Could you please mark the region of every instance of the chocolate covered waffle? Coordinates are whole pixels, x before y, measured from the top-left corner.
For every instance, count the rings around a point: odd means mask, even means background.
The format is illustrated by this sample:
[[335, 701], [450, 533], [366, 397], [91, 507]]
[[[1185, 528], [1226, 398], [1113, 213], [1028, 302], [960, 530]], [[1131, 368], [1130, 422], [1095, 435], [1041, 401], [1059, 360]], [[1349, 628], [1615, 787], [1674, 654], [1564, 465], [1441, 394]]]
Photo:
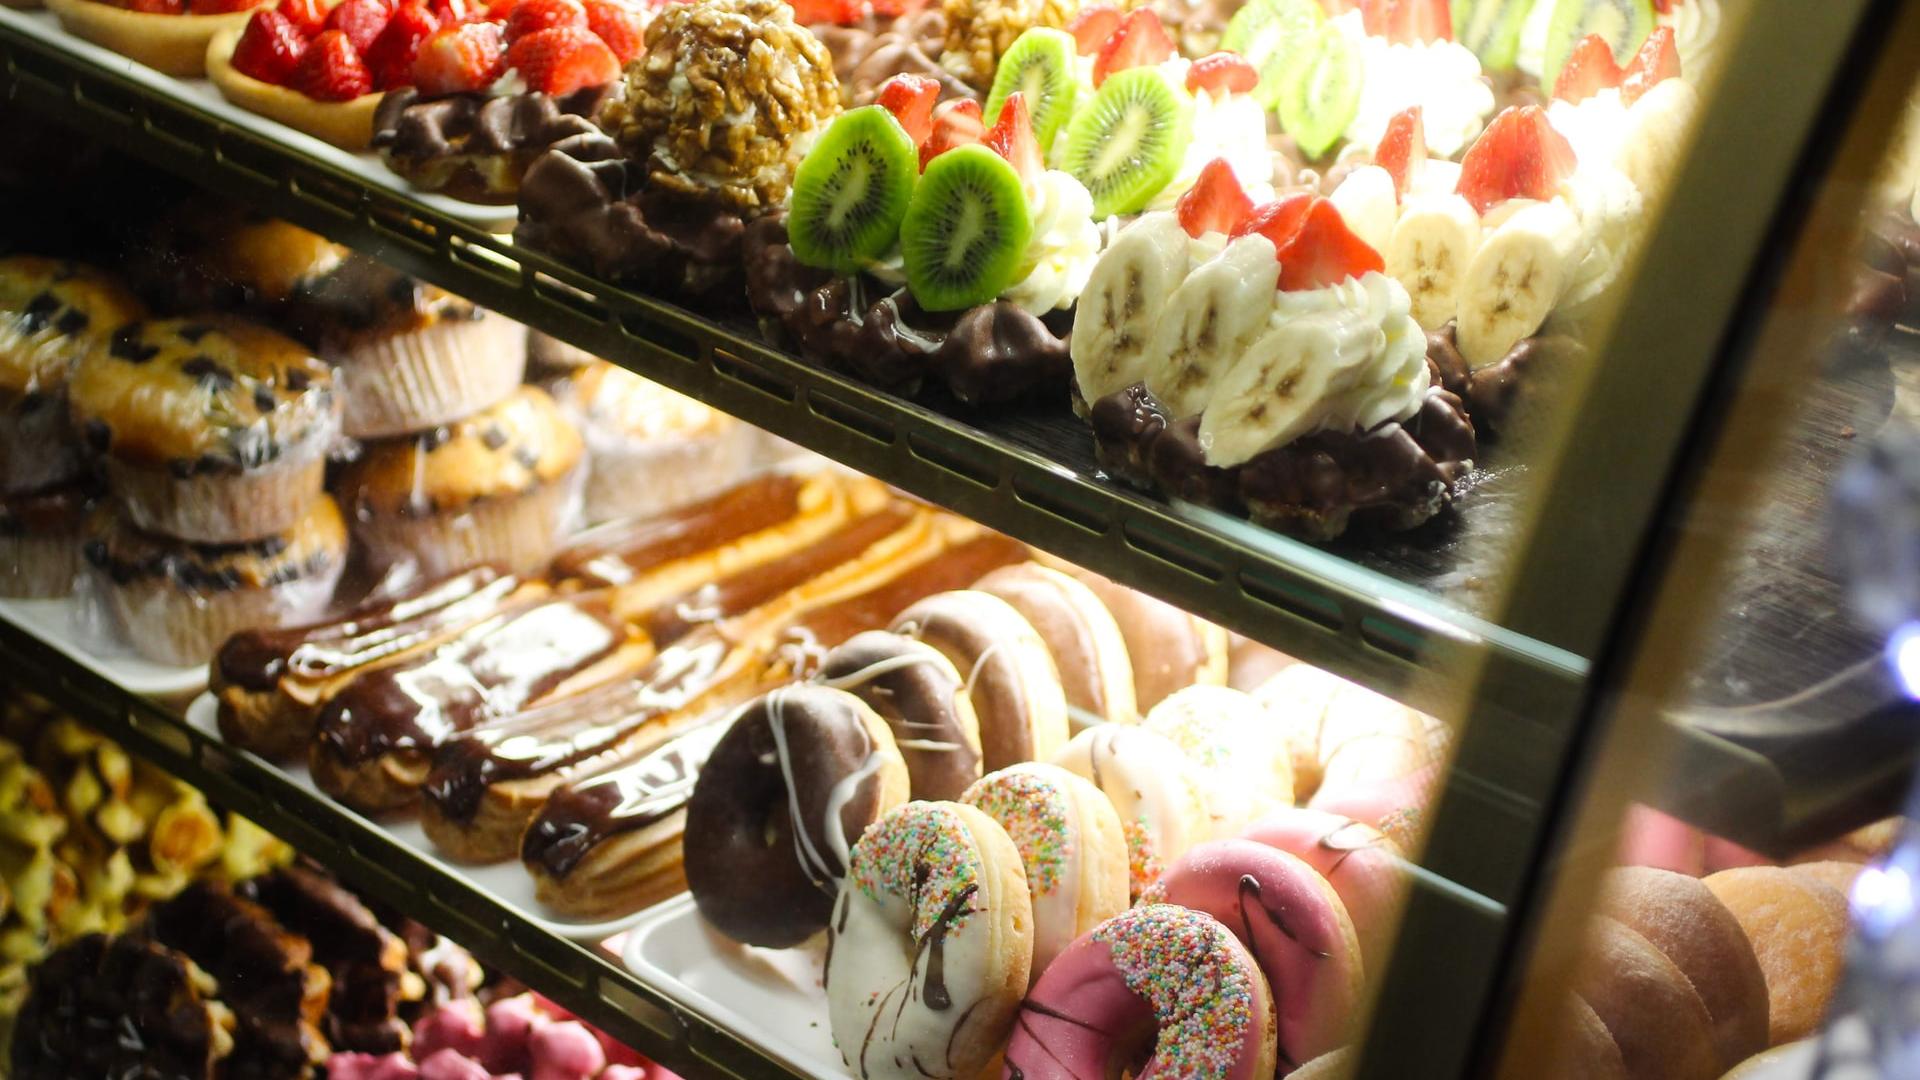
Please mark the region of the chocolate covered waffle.
[[430, 99], [411, 86], [386, 93], [375, 114], [372, 146], [389, 168], [422, 190], [435, 191], [472, 203], [511, 204], [517, 197], [521, 181], [533, 161], [553, 145], [572, 136], [598, 132], [592, 118], [619, 88], [617, 83], [586, 87], [559, 96], [536, 92], [504, 96], [473, 92]]
[[[233, 1015], [213, 998], [213, 981], [187, 958], [153, 941], [94, 933], [49, 956], [31, 975], [31, 988], [19, 1016], [12, 1048], [11, 1075], [20, 1080], [71, 1080], [75, 1077], [156, 1075], [197, 1080], [212, 1080], [233, 1048]], [[116, 1018], [112, 1038], [101, 1037], [105, 1019]]]
[[1536, 334], [1517, 341], [1500, 360], [1475, 368], [1468, 363], [1457, 345], [1457, 324], [1451, 321], [1427, 334], [1427, 355], [1434, 382], [1459, 398], [1480, 438], [1492, 438], [1520, 421], [1521, 417], [1542, 402], [1554, 400], [1563, 373], [1586, 359], [1586, 345], [1578, 338], [1565, 334]]
[[235, 890], [239, 897], [271, 912], [280, 925], [309, 942], [313, 961], [331, 975], [322, 1029], [333, 1050], [384, 1053], [406, 1048], [412, 1035], [399, 1013], [404, 1002], [421, 996], [420, 977], [409, 970], [408, 944], [386, 928], [358, 898], [337, 883], [312, 871], [291, 866], [242, 883]]

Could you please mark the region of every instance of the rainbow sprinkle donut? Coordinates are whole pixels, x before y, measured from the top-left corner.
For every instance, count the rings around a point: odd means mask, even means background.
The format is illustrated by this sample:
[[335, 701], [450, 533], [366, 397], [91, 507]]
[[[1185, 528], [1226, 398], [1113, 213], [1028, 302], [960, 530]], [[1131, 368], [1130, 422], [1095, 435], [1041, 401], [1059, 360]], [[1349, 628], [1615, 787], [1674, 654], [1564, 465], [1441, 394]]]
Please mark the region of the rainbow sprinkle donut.
[[[1147, 904], [1115, 916], [1075, 943], [1056, 959], [1030, 993], [1017, 1017], [1005, 1059], [1004, 1080], [1061, 1080], [1128, 1073], [1138, 1078], [1177, 1077], [1187, 1080], [1263, 1080], [1276, 1074], [1275, 1007], [1264, 978], [1249, 951], [1219, 922], [1205, 914], [1166, 904]], [[1120, 1060], [1138, 1047], [1151, 1047], [1146, 1061]]]

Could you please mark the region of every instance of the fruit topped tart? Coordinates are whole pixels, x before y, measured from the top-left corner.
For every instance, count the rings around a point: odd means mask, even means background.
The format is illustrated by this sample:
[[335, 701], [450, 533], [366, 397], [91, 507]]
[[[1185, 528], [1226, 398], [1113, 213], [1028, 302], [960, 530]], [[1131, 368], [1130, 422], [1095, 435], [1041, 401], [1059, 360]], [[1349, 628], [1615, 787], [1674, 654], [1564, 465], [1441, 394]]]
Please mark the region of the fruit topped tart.
[[513, 203], [526, 168], [549, 146], [569, 136], [596, 131], [592, 117], [619, 92], [621, 66], [643, 53], [645, 30], [655, 9], [630, 0], [518, 0], [505, 10], [505, 20], [459, 23], [439, 27], [417, 44], [410, 86], [395, 87], [384, 96], [375, 115], [373, 145], [390, 167], [418, 187], [476, 203]]
[[1173, 210], [1149, 212], [1121, 231], [1097, 262], [1076, 312], [1071, 345], [1077, 406], [1090, 418], [1102, 462], [1123, 478], [1311, 540], [1332, 539], [1356, 524], [1396, 531], [1419, 525], [1445, 508], [1472, 467], [1476, 439], [1459, 398], [1433, 383], [1425, 335], [1412, 316], [1408, 291], [1385, 273], [1382, 256], [1354, 232], [1331, 199], [1301, 191], [1256, 206], [1224, 161], [1215, 161]]
[[739, 304], [742, 236], [747, 221], [784, 204], [802, 157], [841, 108], [838, 80], [826, 49], [780, 0], [696, 0], [663, 6], [646, 31], [644, 55], [628, 68], [623, 95], [608, 103], [599, 120], [608, 134], [583, 134], [564, 139], [534, 162], [521, 184], [516, 244], [550, 253], [599, 276], [698, 304]]
[[1489, 28], [1496, 62], [1487, 60], [1488, 52], [1480, 53], [1488, 67], [1516, 67], [1521, 73], [1538, 79], [1542, 88], [1553, 88], [1578, 44], [1589, 34], [1599, 34], [1613, 49], [1616, 61], [1623, 65], [1654, 28], [1668, 28], [1689, 77], [1697, 81], [1711, 72], [1720, 33], [1722, 0], [1473, 0], [1471, 18]]
[[[218, 32], [244, 25], [250, 10], [266, 0], [48, 0], [47, 4], [69, 33], [134, 59], [165, 74], [184, 77], [203, 76], [208, 43]], [[33, 3], [9, 3], [5, 6], [38, 6]]]

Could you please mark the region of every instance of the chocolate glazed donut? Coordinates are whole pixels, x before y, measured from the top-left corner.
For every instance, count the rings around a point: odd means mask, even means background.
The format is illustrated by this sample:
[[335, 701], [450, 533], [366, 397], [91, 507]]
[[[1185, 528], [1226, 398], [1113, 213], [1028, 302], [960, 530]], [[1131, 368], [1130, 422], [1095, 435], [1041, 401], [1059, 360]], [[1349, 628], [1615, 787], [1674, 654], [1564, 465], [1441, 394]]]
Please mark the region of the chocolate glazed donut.
[[963, 679], [945, 655], [930, 646], [888, 631], [870, 631], [859, 634], [827, 653], [818, 676], [821, 684], [855, 694], [889, 724], [910, 775], [911, 798], [932, 801], [954, 800], [982, 775], [979, 727]]
[[747, 944], [778, 948], [796, 946], [826, 927], [852, 845], [870, 823], [907, 798], [908, 774], [885, 722], [856, 696], [826, 687], [802, 685], [778, 689], [746, 705], [714, 749], [697, 782], [687, 808], [684, 842], [686, 880], [702, 915], [725, 935]]

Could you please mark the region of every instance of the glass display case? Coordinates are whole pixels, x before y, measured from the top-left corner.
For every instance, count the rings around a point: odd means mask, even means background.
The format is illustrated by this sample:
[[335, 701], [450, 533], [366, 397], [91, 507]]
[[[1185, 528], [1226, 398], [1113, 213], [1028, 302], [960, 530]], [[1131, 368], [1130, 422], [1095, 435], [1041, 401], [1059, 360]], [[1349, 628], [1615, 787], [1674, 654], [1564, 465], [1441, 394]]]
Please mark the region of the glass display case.
[[[1899, 635], [1912, 632], [1905, 476], [1920, 260], [1910, 136], [1920, 12], [1900, 3], [1841, 0], [1776, 13], [1764, 0], [1404, 4], [1263, 0], [1227, 8], [1165, 0], [1136, 13], [1065, 4], [1008, 16], [1025, 34], [969, 39], [977, 4], [931, 4], [949, 29], [862, 67], [850, 54], [928, 12], [715, 0], [644, 8], [645, 50], [611, 93], [528, 92], [527, 71], [436, 100], [423, 68], [359, 94], [373, 139], [340, 138], [282, 85], [250, 89], [256, 16], [214, 33], [199, 69], [179, 71], [111, 25], [129, 13], [97, 0], [54, 0], [47, 11], [0, 8], [0, 123], [45, 128], [1, 169], [0, 254], [83, 255], [138, 282], [142, 260], [194, 265], [188, 230], [154, 231], [165, 204], [229, 204], [290, 223], [475, 311], [526, 324], [547, 354], [598, 357], [852, 471], [814, 491], [847, 514], [935, 515], [928, 586], [863, 592], [818, 566], [776, 594], [819, 616], [823, 597], [880, 596], [845, 629], [885, 629], [924, 594], [969, 588], [1006, 561], [1098, 583], [1105, 609], [1164, 601], [1205, 627], [1209, 660], [1174, 680], [1246, 690], [1284, 749], [1288, 791], [1256, 790], [1248, 805], [1338, 812], [1388, 836], [1394, 902], [1353, 927], [1355, 984], [1306, 1054], [1282, 1001], [1279, 1042], [1252, 1066], [1284, 1074], [1341, 1045], [1313, 1076], [1718, 1075], [1762, 1050], [1812, 1034], [1820, 1015], [1729, 1034], [1707, 1001], [1709, 1048], [1664, 1059], [1584, 966], [1594, 902], [1627, 864], [1693, 877], [1776, 862], [1861, 863], [1885, 853], [1915, 760]], [[67, 601], [0, 600], [0, 657], [44, 694], [380, 900], [444, 932], [573, 1013], [686, 1075], [893, 1075], [850, 1053], [822, 984], [832, 950], [741, 945], [708, 896], [568, 906], [522, 865], [524, 809], [503, 850], [463, 848], [434, 810], [406, 812], [314, 762], [237, 738], [208, 687], [207, 649], [152, 663], [75, 630]], [[1022, 258], [1027, 278], [945, 305], [901, 218], [890, 246], [843, 265], [806, 247], [820, 179], [860, 123], [909, 139], [914, 200], [968, 168], [1008, 172], [1031, 231], [1092, 236], [1093, 255]], [[1146, 81], [1175, 101], [1186, 162], [1131, 204], [1102, 185], [1094, 107], [1032, 81], [1032, 121], [992, 76], [1055, 48], [1093, 100]], [[460, 115], [532, 97], [549, 113], [503, 123], [520, 191], [468, 201], [406, 156]], [[738, 134], [768, 102], [705, 116], [673, 71], [731, 50], [787, 55], [813, 102], [778, 130]], [[68, 198], [107, 198], [141, 241], [121, 248], [73, 240], [23, 192], [59, 187], [69, 138], [128, 155]], [[620, 678], [659, 689], [671, 598], [732, 586], [764, 556], [721, 555], [649, 604], [600, 621], [639, 638]], [[460, 409], [427, 423], [345, 418], [371, 457], [329, 469], [329, 492], [376, 490], [371, 460], [424, 431], [411, 463], [465, 438]], [[529, 696], [475, 723], [486, 745], [561, 712], [589, 728], [633, 707], [585, 679], [579, 695]], [[815, 649], [804, 662], [753, 655], [757, 678], [669, 712], [728, 719], [789, 683], [827, 684]], [[729, 187], [731, 162], [668, 168], [690, 133], [718, 125], [783, 162]], [[623, 585], [543, 552], [521, 572], [564, 598]], [[1105, 711], [1074, 698], [1058, 743], [1150, 719], [1152, 701]], [[607, 499], [676, 471], [654, 462], [594, 476]], [[502, 36], [535, 34], [505, 4], [454, 20]], [[1261, 814], [1212, 810], [1204, 839], [1242, 843]], [[1266, 142], [1242, 168], [1227, 114], [1248, 105]], [[347, 507], [357, 559], [381, 510], [371, 495]], [[1036, 305], [1026, 290], [1056, 262], [1076, 285]], [[1569, 1056], [1568, 1000], [1605, 1066]], [[1226, 348], [1210, 337], [1250, 295], [1261, 305]], [[1157, 640], [1124, 642], [1136, 675], [1167, 659]], [[939, 99], [985, 99], [970, 136]], [[969, 696], [997, 645], [955, 666]], [[1125, 1045], [1106, 1064], [1138, 1072], [1147, 1051]], [[355, 410], [350, 353], [329, 357]], [[582, 769], [531, 798], [579, 792]], [[1100, 214], [1048, 200], [1077, 189]], [[422, 560], [427, 580], [467, 566]], [[242, 683], [219, 661], [213, 690]]]

